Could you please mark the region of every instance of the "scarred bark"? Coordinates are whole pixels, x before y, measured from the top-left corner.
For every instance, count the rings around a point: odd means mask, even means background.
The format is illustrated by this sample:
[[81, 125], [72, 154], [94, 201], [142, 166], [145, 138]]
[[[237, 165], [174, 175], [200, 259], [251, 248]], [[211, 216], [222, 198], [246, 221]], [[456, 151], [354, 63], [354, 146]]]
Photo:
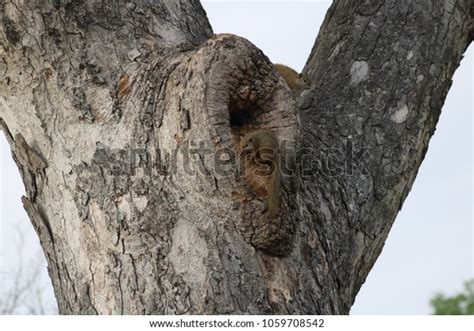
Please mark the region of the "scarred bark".
[[[2, 1], [0, 13], [0, 123], [8, 139], [28, 193], [22, 200], [44, 248], [61, 314], [222, 314], [226, 313], [331, 314], [348, 313], [356, 295], [381, 250], [396, 215], [410, 189], [433, 132], [455, 69], [474, 34], [472, 1], [334, 1], [304, 71], [311, 78], [312, 87], [295, 100], [264, 54], [249, 42], [234, 35], [214, 35], [198, 1], [149, 1], [101, 0], [77, 1]], [[258, 129], [271, 129], [284, 144], [281, 155], [286, 166], [281, 187], [281, 213], [276, 219], [264, 219], [265, 197], [243, 173], [238, 144], [241, 136]]]

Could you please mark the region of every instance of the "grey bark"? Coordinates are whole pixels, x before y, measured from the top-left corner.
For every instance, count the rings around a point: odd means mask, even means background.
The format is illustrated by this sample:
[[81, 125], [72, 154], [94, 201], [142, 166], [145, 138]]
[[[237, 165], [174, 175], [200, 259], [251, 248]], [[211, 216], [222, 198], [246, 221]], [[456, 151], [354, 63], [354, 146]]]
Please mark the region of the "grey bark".
[[[27, 194], [22, 200], [44, 249], [61, 314], [348, 314], [356, 295], [381, 250], [396, 215], [408, 193], [432, 135], [455, 70], [473, 36], [473, 3], [467, 0], [369, 1], [335, 1], [329, 10], [304, 71], [313, 83], [296, 101], [281, 78], [273, 70], [268, 58], [248, 41], [233, 35], [214, 35], [199, 1], [151, 1], [99, 0], [79, 1], [14, 0], [0, 2], [0, 122], [23, 178]], [[258, 189], [266, 184], [241, 175], [249, 170], [239, 161], [239, 137], [258, 129], [271, 129], [285, 145], [281, 155], [286, 168], [281, 187], [281, 214], [275, 219], [264, 219], [265, 199]]]

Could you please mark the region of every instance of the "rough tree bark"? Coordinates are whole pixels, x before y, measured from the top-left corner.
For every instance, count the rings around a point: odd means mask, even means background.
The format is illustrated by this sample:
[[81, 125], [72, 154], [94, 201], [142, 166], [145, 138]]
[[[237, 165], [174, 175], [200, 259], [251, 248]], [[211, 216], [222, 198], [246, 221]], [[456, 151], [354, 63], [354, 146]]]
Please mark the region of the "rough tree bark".
[[[40, 238], [61, 314], [235, 314], [239, 313], [346, 314], [380, 251], [397, 213], [409, 191], [433, 133], [454, 72], [473, 36], [473, 5], [471, 0], [357, 0], [336, 0], [330, 8], [304, 71], [313, 83], [296, 102], [263, 53], [249, 42], [234, 35], [214, 35], [199, 1], [106, 0], [8, 0], [0, 3], [0, 122], [28, 192], [22, 201]], [[282, 204], [280, 217], [269, 221], [263, 217], [264, 197], [242, 173], [238, 144], [240, 136], [261, 128], [273, 130], [286, 145], [281, 154], [287, 168], [281, 184]]]

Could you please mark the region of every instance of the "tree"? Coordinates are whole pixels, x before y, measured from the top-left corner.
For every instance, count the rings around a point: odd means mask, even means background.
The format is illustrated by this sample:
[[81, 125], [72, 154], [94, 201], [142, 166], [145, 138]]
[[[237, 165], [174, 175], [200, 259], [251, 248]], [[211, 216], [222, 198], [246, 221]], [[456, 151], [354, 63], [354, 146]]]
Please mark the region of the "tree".
[[[247, 40], [230, 34], [214, 35], [199, 1], [100, 0], [80, 1], [15, 0], [1, 4], [0, 71], [5, 78], [0, 82], [0, 121], [23, 179], [27, 194], [22, 200], [43, 247], [61, 314], [154, 314], [213, 313], [346, 314], [380, 252], [394, 220], [411, 187], [433, 132], [453, 75], [473, 37], [473, 6], [470, 0], [358, 1], [335, 0], [328, 12], [304, 70], [313, 86], [295, 100], [264, 54]], [[265, 218], [265, 192], [254, 189], [265, 186], [265, 177], [247, 176], [249, 170], [239, 156], [239, 138], [258, 129], [272, 129], [281, 143], [282, 176], [280, 189], [281, 211], [277, 218]]]
[[[26, 240], [28, 240], [28, 232], [22, 227], [16, 227], [17, 235], [15, 239], [15, 265], [9, 269], [5, 269], [4, 264], [0, 264], [0, 280], [2, 287], [0, 290], [0, 315], [23, 314], [52, 314], [56, 313], [57, 309], [45, 300], [45, 289], [39, 268], [43, 267], [42, 260], [42, 252], [36, 251], [35, 257], [27, 259], [25, 254]], [[0, 252], [1, 260], [5, 259], [4, 252]]]
[[440, 293], [434, 296], [430, 302], [433, 309], [435, 315], [474, 315], [474, 280], [472, 280], [465, 282], [463, 291], [451, 297], [446, 296]]

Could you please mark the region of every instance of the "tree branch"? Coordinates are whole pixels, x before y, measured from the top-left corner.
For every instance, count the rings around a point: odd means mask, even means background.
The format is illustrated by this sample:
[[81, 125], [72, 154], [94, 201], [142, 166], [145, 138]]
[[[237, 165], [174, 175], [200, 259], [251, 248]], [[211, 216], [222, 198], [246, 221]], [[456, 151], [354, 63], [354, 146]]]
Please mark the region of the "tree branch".
[[337, 0], [330, 8], [304, 71], [310, 76], [313, 82], [312, 90], [300, 98], [300, 120], [302, 124], [301, 143], [303, 164], [301, 184], [301, 196], [305, 203], [303, 215], [311, 215], [312, 221], [310, 227], [316, 231], [331, 270], [330, 275], [338, 285], [343, 311], [348, 312], [362, 284], [380, 253], [391, 226], [411, 187], [426, 152], [454, 73], [472, 39], [473, 9], [472, 1], [440, 1], [436, 0], [394, 1], [353, 1]]

